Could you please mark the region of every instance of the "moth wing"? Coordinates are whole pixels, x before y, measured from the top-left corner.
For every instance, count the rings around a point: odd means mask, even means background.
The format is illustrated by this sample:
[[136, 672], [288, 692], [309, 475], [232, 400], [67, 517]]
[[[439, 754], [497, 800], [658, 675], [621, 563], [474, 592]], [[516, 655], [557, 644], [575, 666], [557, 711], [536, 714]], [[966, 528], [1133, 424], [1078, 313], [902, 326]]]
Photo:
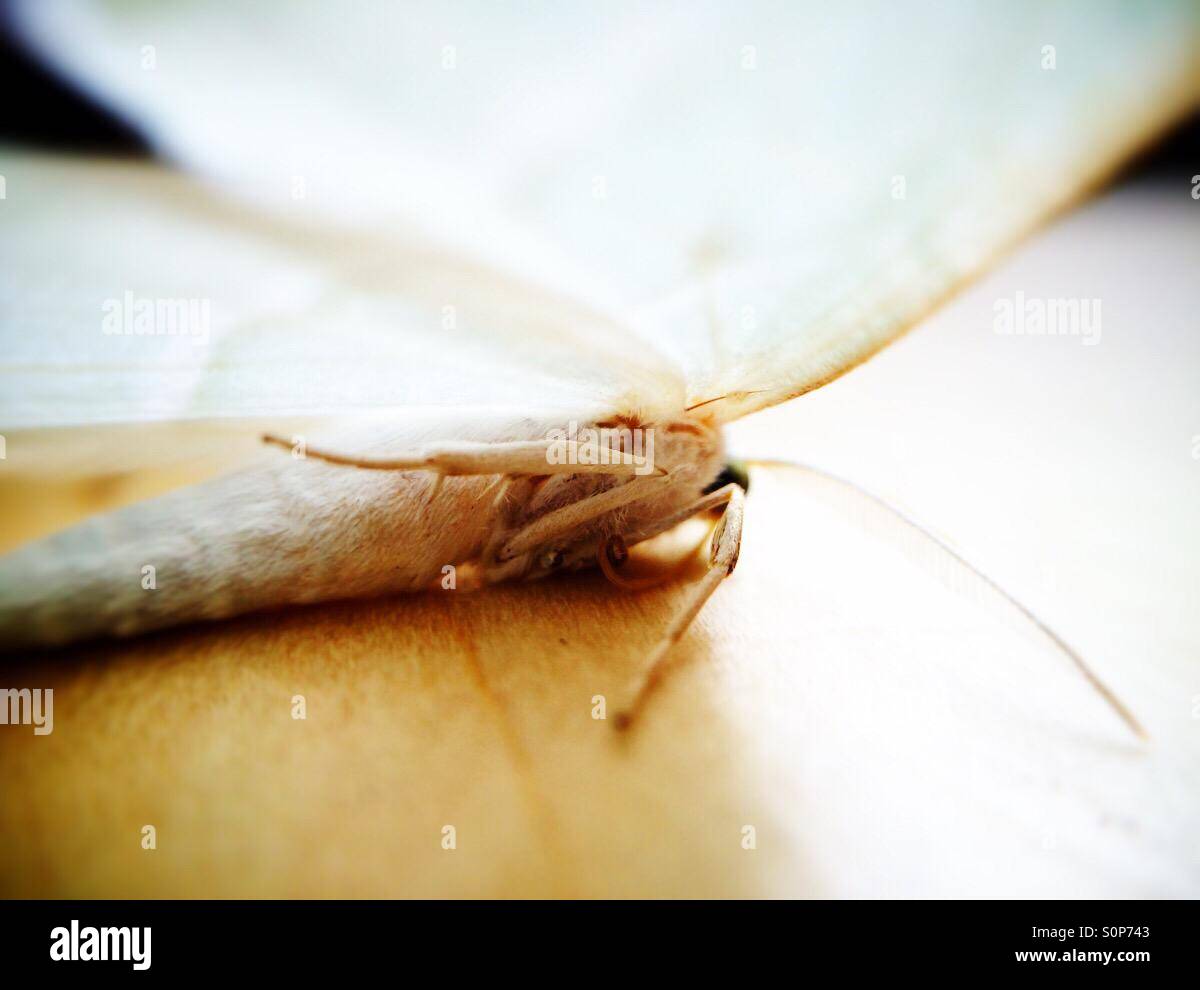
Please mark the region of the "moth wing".
[[[265, 202], [285, 207], [290, 182], [301, 181], [313, 206], [352, 222], [402, 222], [520, 260], [526, 269], [605, 301], [639, 327], [643, 343], [685, 370], [688, 406], [710, 401], [713, 418], [726, 421], [819, 387], [886, 345], [1028, 230], [1073, 200], [1195, 103], [1200, 75], [1200, 8], [1183, 2], [1132, 8], [1078, 2], [1054, 5], [1010, 4], [948, 10], [942, 5], [883, 5], [831, 13], [825, 5], [750, 5], [534, 13], [360, 4], [334, 11], [321, 5], [255, 4], [232, 23], [207, 4], [147, 5], [89, 4], [87, 19], [52, 4], [22, 6], [24, 33], [62, 67], [141, 125], [164, 152]], [[657, 402], [653, 380], [629, 379], [641, 403]]]
[[94, 162], [6, 152], [0, 162], [7, 184], [4, 239], [0, 243], [0, 292], [5, 302], [5, 355], [0, 370], [0, 425], [7, 439], [9, 472], [95, 474], [219, 452], [233, 441], [252, 442], [261, 428], [279, 432], [335, 418], [378, 416], [401, 422], [425, 410], [474, 408], [494, 419], [557, 409], [581, 419], [618, 411], [636, 375], [648, 374], [661, 394], [682, 390], [681, 379], [643, 359], [630, 369], [630, 349], [613, 346], [624, 331], [605, 314], [445, 249], [368, 231], [329, 230], [322, 222], [265, 213], [232, 204], [191, 178], [148, 163]]
[[[730, 258], [656, 306], [650, 322], [671, 331], [659, 345], [686, 367], [691, 405], [711, 401], [714, 418], [725, 422], [814, 390], [854, 368], [910, 328], [1040, 224], [1077, 201], [1196, 105], [1200, 92], [1200, 7], [1181, 3], [1138, 12], [1074, 3], [1051, 8], [1001, 4], [973, 11], [977, 21], [968, 26], [939, 10], [936, 24], [897, 10], [897, 31], [878, 30], [863, 38], [855, 65], [871, 72], [850, 86], [840, 62], [854, 46], [853, 35], [837, 35], [822, 58], [805, 62], [789, 92], [800, 96], [795, 118], [824, 120], [792, 145], [808, 173], [771, 183], [766, 172], [777, 164], [744, 173], [738, 187], [746, 202], [737, 213], [775, 215], [774, 232]], [[847, 116], [834, 121], [819, 108], [835, 81], [832, 103]], [[695, 348], [693, 327], [711, 327], [711, 347]], [[769, 163], [772, 148], [759, 148]]]

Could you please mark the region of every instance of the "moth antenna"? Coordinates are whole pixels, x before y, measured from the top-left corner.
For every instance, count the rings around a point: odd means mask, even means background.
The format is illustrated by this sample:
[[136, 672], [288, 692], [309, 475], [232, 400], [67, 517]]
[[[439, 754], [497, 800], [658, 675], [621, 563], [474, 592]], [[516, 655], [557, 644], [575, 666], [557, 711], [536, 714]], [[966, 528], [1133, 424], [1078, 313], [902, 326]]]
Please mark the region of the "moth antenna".
[[775, 465], [801, 469], [836, 484], [847, 488], [879, 507], [932, 543], [1011, 606], [1022, 617], [1042, 634], [1063, 654], [1068, 658], [1092, 687], [1139, 739], [1148, 740], [1148, 734], [1131, 711], [1086, 663], [1077, 651], [1073, 648], [1049, 625], [984, 571], [968, 560], [953, 547], [889, 501], [850, 480], [811, 465], [785, 461], [760, 460], [753, 463]]
[[733, 397], [742, 397], [750, 395], [761, 394], [771, 390], [770, 389], [763, 389], [741, 390], [720, 395], [693, 404], [685, 407], [685, 411], [689, 412], [707, 405]]
[[[472, 475], [519, 474], [540, 476], [550, 474], [599, 474], [636, 477], [648, 469], [650, 474], [662, 478], [668, 474], [664, 468], [651, 465], [645, 457], [616, 451], [601, 459], [583, 460], [581, 454], [597, 454], [596, 446], [568, 440], [543, 440], [484, 443], [447, 441], [426, 446], [418, 454], [398, 457], [352, 456], [305, 445], [301, 456], [337, 465], [373, 470], [398, 471], [433, 471], [451, 475]], [[295, 444], [275, 434], [263, 434], [263, 443], [294, 450]]]
[[[422, 459], [405, 458], [401, 459], [380, 459], [357, 457], [310, 447], [306, 445], [304, 451], [304, 458], [311, 458], [338, 465], [370, 469], [393, 470], [415, 470], [427, 468], [427, 463]], [[293, 450], [294, 444], [285, 438], [272, 434], [263, 434], [262, 440], [265, 444], [278, 446], [287, 450]]]

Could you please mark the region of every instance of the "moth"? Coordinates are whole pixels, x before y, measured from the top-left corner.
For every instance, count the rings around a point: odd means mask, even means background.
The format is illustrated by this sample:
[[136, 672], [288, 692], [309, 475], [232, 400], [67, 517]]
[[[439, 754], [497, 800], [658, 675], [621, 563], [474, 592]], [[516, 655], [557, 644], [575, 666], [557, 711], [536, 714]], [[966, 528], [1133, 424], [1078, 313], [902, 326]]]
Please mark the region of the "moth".
[[[599, 566], [618, 585], [629, 549], [696, 516], [716, 514], [706, 570], [663, 633], [625, 720], [642, 706], [668, 652], [736, 563], [747, 502], [722, 440], [726, 424], [823, 386], [878, 352], [1023, 235], [1086, 192], [1196, 104], [1200, 13], [1187, 2], [1140, 8], [995, 4], [964, 12], [920, 5], [829, 12], [823, 5], [723, 5], [526, 12], [462, 6], [256, 4], [232, 17], [200, 2], [158, 6], [116, 3], [16, 4], [15, 31], [54, 68], [145, 133], [159, 161], [127, 162], [5, 150], [1, 280], [5, 346], [0, 414], [11, 473], [84, 477], [205, 457], [260, 433], [269, 443], [251, 465], [84, 522], [0, 559], [0, 637], [9, 649], [118, 636], [289, 604], [426, 590], [450, 569], [472, 568], [486, 584]], [[1136, 720], [1069, 648], [1055, 639], [1134, 730]]]

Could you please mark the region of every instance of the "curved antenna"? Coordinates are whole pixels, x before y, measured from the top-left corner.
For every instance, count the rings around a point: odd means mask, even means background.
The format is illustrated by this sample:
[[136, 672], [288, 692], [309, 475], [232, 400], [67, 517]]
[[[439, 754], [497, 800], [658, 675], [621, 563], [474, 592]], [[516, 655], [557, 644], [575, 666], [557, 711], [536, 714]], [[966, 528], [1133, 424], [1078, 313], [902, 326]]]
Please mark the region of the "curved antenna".
[[883, 510], [933, 544], [1002, 599], [1067, 657], [1095, 690], [1135, 734], [1142, 740], [1148, 740], [1147, 733], [1131, 711], [1086, 663], [1076, 650], [1029, 608], [1007, 591], [995, 580], [946, 542], [891, 502], [848, 479], [809, 464], [780, 460], [756, 460], [749, 463], [770, 466], [788, 467], [806, 471], [851, 491]]

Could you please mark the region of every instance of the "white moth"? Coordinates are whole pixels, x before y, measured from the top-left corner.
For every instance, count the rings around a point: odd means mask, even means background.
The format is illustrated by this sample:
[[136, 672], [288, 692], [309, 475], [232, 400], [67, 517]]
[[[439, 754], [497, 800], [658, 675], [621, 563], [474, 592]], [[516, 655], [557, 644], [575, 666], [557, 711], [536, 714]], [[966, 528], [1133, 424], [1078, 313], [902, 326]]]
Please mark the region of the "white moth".
[[[664, 634], [648, 676], [737, 560], [744, 502], [740, 486], [724, 482], [723, 424], [824, 385], [878, 351], [1026, 231], [1077, 197], [1194, 103], [1200, 17], [1194, 4], [1161, 4], [1135, 13], [1078, 5], [992, 5], [965, 22], [941, 6], [880, 7], [871, 17], [792, 5], [724, 5], [531, 16], [492, 8], [252, 4], [234, 25], [207, 4], [23, 4], [14, 13], [21, 34], [63, 72], [142, 127], [173, 168], [6, 151], [0, 272], [5, 346], [0, 416], [11, 473], [90, 475], [186, 458], [263, 430], [276, 441], [254, 465], [85, 522], [0, 560], [0, 638], [10, 648], [137, 632], [291, 603], [426, 589], [462, 565], [492, 583], [599, 564], [617, 580], [626, 547], [718, 508], [709, 569]], [[1040, 52], [1052, 40], [1063, 57], [1047, 71]], [[130, 53], [153, 41], [153, 71]], [[865, 31], [864, 19], [892, 16], [898, 23]], [[1133, 717], [1088, 673], [1131, 726]]]

